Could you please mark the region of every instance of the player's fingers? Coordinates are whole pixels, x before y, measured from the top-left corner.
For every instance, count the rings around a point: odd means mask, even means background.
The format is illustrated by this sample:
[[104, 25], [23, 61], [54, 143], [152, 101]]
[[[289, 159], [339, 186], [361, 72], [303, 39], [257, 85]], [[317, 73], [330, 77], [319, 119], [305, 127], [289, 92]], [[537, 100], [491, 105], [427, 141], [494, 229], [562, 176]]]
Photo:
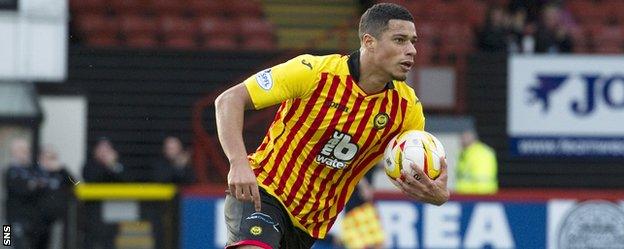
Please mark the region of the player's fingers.
[[448, 166], [445, 157], [441, 157], [443, 158], [440, 158], [440, 174], [436, 180], [438, 182], [443, 182], [444, 184], [447, 182], [448, 174], [448, 169], [447, 171]]
[[419, 168], [416, 164], [412, 163], [410, 165], [413, 170], [414, 174], [414, 179], [420, 183], [429, 184], [431, 183], [431, 180], [424, 171]]
[[243, 200], [247, 201], [251, 201], [252, 200], [251, 189], [252, 186], [250, 185], [244, 185], [246, 186], [242, 187], [243, 191], [242, 190], [243, 196]]
[[409, 196], [415, 197], [419, 197], [415, 194], [417, 193], [421, 193], [418, 191], [414, 191], [414, 186], [404, 181], [405, 180], [398, 179], [397, 181], [400, 187], [401, 191], [405, 194]]
[[244, 193], [243, 191], [244, 187], [242, 186], [236, 186], [236, 198], [241, 201], [244, 201]]
[[447, 164], [446, 157], [440, 157], [440, 166], [441, 164], [440, 170], [442, 171], [446, 171], [447, 169], [448, 164], [447, 166]]
[[258, 186], [251, 186], [251, 192], [254, 205], [256, 211], [259, 212], [261, 211], [261, 200], [259, 191]]
[[446, 158], [445, 157], [441, 157], [440, 160], [440, 175], [447, 174], [447, 170], [448, 166], [446, 160]]
[[236, 195], [236, 185], [234, 184], [229, 184], [229, 187], [227, 191], [226, 189], [226, 193], [231, 195], [232, 196], [236, 198], [239, 198]]
[[417, 179], [415, 178], [417, 177], [422, 178], [427, 176], [423, 176], [421, 172], [419, 176], [417, 176], [408, 174], [407, 173], [402, 181], [402, 182], [412, 187], [416, 188], [420, 190], [424, 190], [425, 189], [425, 185]]

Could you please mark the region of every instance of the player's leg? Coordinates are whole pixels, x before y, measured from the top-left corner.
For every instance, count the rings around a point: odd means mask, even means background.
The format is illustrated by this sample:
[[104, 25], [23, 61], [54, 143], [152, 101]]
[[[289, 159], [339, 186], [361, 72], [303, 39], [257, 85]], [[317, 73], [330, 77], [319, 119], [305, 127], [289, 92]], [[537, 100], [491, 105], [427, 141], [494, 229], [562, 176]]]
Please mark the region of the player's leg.
[[261, 191], [262, 208], [261, 212], [256, 212], [252, 202], [240, 201], [230, 195], [226, 195], [225, 206], [225, 219], [228, 231], [228, 240], [226, 248], [260, 248], [264, 249], [271, 248], [280, 248], [280, 242], [284, 234], [282, 227], [284, 223], [284, 217], [289, 218], [275, 204], [276, 200], [272, 200], [272, 197]]

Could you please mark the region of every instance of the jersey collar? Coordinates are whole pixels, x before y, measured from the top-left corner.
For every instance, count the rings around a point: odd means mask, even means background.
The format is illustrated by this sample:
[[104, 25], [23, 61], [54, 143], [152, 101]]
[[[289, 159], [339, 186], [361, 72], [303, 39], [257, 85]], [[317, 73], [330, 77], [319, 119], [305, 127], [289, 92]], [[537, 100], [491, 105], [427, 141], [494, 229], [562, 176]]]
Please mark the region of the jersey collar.
[[[358, 50], [349, 55], [349, 57], [347, 61], [349, 71], [355, 82], [359, 82], [360, 72], [360, 54], [359, 50]], [[394, 85], [392, 81], [386, 83], [385, 89], [387, 90], [394, 89]]]

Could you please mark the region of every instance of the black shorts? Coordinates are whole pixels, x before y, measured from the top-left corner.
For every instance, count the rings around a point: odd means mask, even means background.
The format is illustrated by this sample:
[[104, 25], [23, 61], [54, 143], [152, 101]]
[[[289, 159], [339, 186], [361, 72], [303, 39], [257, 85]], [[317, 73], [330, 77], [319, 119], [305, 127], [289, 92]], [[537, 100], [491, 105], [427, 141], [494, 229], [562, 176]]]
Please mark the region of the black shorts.
[[226, 225], [228, 230], [228, 240], [226, 248], [234, 248], [241, 245], [252, 245], [267, 248], [307, 249], [311, 248], [316, 239], [312, 237], [306, 232], [294, 226], [286, 210], [277, 199], [260, 188], [261, 204], [261, 212], [256, 212], [254, 206], [253, 202], [243, 202], [228, 194], [226, 197], [224, 209]]

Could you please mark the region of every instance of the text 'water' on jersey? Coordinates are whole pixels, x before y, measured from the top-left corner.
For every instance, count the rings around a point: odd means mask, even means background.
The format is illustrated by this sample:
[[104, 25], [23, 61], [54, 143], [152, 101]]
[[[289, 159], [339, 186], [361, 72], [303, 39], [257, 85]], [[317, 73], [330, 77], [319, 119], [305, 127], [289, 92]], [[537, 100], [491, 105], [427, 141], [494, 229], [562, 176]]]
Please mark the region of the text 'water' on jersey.
[[365, 173], [378, 162], [389, 140], [401, 131], [408, 129], [424, 129], [424, 118], [421, 105], [412, 89], [404, 82], [399, 81], [389, 82], [385, 90], [376, 94], [368, 95], [356, 84], [359, 77], [359, 52], [349, 56], [334, 55], [322, 56], [303, 55], [260, 72], [244, 81], [256, 110], [282, 103], [262, 143], [249, 159], [260, 185], [282, 202], [296, 226], [307, 231], [312, 237], [323, 238], [344, 206], [354, 188]]

